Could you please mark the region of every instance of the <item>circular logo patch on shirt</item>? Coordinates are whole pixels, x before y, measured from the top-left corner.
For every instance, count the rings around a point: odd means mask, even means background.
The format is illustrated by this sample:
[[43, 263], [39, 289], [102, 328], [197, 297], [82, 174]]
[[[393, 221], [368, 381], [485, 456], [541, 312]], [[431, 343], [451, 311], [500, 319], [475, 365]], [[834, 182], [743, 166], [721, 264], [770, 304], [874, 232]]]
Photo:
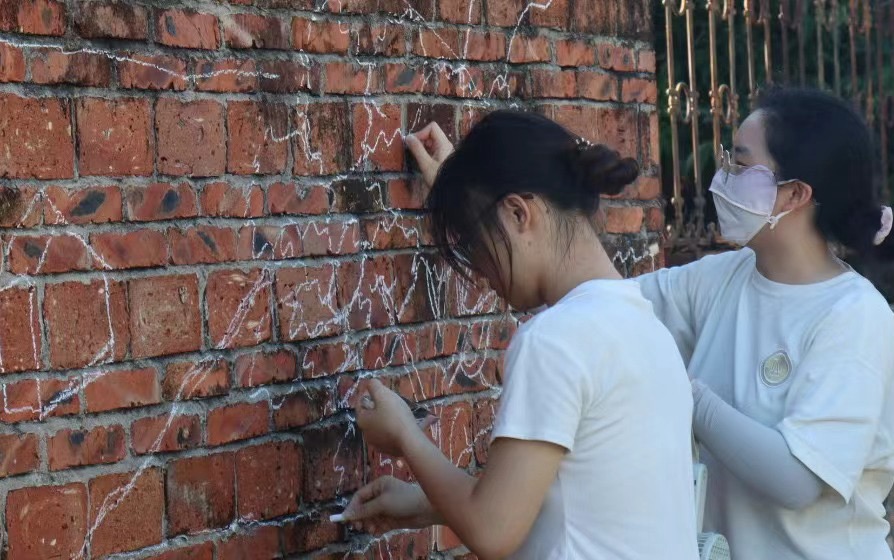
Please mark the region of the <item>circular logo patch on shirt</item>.
[[792, 371], [792, 364], [790, 359], [786, 352], [782, 351], [778, 351], [767, 358], [762, 364], [760, 373], [761, 379], [766, 385], [775, 386], [782, 384], [788, 378]]

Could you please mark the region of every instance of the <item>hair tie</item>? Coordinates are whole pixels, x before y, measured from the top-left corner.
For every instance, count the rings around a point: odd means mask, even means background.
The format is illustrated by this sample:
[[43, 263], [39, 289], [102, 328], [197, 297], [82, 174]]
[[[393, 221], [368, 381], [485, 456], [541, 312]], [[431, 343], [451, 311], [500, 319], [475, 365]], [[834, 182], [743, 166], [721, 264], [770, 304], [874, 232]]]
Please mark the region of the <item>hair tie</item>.
[[885, 206], [882, 209], [881, 228], [876, 234], [874, 240], [874, 245], [877, 246], [882, 244], [892, 231], [892, 227], [894, 227], [894, 212], [891, 207]]
[[579, 150], [584, 150], [593, 147], [593, 143], [582, 137], [578, 137], [575, 141], [576, 145]]

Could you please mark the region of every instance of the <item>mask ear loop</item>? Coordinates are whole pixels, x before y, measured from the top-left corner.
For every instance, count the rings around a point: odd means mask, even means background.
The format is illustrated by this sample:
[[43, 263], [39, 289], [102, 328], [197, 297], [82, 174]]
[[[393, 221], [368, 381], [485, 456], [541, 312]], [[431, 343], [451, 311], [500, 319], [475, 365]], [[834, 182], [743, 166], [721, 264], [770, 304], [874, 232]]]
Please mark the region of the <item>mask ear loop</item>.
[[[778, 214], [769, 216], [767, 220], [771, 230], [774, 230], [777, 225], [782, 218], [791, 213], [791, 210], [785, 211]], [[779, 181], [778, 180], [776, 184], [777, 188], [782, 186], [801, 181], [798, 179], [788, 179], [790, 180]], [[774, 177], [775, 179], [775, 172]]]

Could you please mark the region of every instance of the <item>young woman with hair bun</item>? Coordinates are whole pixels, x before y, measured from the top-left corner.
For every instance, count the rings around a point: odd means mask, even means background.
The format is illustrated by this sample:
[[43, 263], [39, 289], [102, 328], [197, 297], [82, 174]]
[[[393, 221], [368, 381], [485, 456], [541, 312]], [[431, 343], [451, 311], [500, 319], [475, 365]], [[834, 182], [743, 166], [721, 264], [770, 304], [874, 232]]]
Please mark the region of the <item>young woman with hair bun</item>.
[[371, 532], [439, 523], [448, 525], [479, 558], [539, 560], [694, 560], [698, 557], [692, 485], [691, 434], [692, 395], [684, 366], [670, 333], [658, 320], [635, 282], [622, 279], [600, 243], [595, 219], [601, 195], [616, 195], [638, 176], [637, 164], [604, 146], [585, 143], [559, 125], [537, 114], [501, 111], [486, 116], [454, 150], [436, 124], [406, 139], [431, 187], [427, 202], [433, 236], [444, 258], [464, 277], [484, 278], [516, 310], [549, 306], [519, 328], [505, 356], [504, 384], [486, 467], [478, 479], [455, 467], [423, 433], [405, 402], [375, 379], [364, 384], [356, 418], [368, 443], [388, 454], [405, 458], [419, 485], [382, 477], [359, 491], [343, 516], [347, 521]]

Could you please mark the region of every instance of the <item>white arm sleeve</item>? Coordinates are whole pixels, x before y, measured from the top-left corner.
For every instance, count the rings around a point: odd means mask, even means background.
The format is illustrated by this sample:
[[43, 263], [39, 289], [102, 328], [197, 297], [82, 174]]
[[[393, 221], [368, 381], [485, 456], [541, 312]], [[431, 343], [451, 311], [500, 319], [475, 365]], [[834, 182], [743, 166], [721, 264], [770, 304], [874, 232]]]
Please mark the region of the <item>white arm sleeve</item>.
[[766, 426], [738, 411], [698, 381], [693, 381], [694, 409], [694, 431], [697, 438], [725, 467], [748, 486], [778, 505], [793, 510], [802, 509], [814, 503], [822, 494], [823, 481], [793, 455], [783, 435], [774, 428]]

